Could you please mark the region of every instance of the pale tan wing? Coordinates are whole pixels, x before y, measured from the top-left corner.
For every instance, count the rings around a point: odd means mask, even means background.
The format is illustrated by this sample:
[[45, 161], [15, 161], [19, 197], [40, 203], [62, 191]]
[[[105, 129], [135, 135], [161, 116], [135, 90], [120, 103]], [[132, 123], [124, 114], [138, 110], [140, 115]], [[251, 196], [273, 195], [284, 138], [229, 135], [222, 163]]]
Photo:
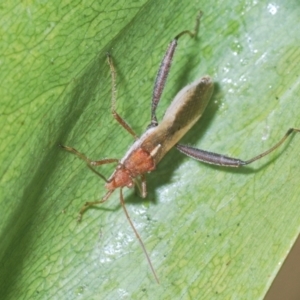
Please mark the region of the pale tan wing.
[[156, 164], [160, 161], [165, 154], [176, 144], [195, 123], [200, 118], [208, 103], [213, 92], [213, 80], [208, 76], [204, 76], [183, 88], [176, 96], [166, 112], [160, 124], [156, 128], [151, 128], [151, 132], [146, 132], [141, 138], [140, 146], [144, 149], [151, 153], [156, 148], [154, 159]]

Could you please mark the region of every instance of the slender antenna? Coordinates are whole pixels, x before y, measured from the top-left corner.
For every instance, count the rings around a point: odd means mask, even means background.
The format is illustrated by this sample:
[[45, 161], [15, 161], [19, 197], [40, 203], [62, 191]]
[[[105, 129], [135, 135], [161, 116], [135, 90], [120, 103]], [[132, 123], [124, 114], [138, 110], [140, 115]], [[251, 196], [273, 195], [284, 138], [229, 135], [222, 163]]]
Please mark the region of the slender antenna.
[[123, 209], [125, 213], [126, 217], [130, 224], [136, 236], [140, 243], [144, 253], [150, 266], [152, 272], [158, 284], [159, 284], [159, 280], [157, 276], [146, 249], [142, 240], [133, 223], [132, 222], [130, 217], [125, 206], [125, 204], [122, 192], [122, 188], [120, 188], [120, 201]]

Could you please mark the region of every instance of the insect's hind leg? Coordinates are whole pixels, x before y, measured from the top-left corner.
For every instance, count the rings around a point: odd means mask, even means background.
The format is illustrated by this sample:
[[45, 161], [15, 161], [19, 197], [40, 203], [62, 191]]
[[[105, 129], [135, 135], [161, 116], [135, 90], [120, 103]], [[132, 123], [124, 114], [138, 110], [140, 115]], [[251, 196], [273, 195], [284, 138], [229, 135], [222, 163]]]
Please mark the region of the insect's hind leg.
[[114, 65], [110, 54], [108, 52], [107, 54], [107, 58], [111, 73], [112, 89], [111, 107], [111, 111], [113, 116], [121, 126], [135, 138], [136, 141], [139, 138], [130, 126], [116, 111], [116, 98], [117, 94], [116, 83], [116, 73]]
[[294, 128], [290, 128], [286, 133], [277, 143], [267, 150], [257, 155], [252, 158], [247, 160], [243, 160], [236, 158], [230, 157], [216, 153], [211, 152], [195, 148], [190, 146], [178, 144], [176, 146], [177, 149], [184, 154], [197, 160], [200, 161], [211, 164], [216, 165], [231, 167], [241, 167], [252, 163], [266, 156], [275, 150], [284, 143], [291, 134], [294, 133], [300, 132], [300, 129]]
[[266, 151], [250, 159], [245, 161], [245, 165], [251, 164], [253, 162], [260, 159], [265, 156], [267, 156], [267, 155], [275, 150], [284, 143], [289, 136], [293, 133], [300, 132], [300, 129], [296, 128], [289, 128], [288, 130], [282, 138], [273, 146]]
[[186, 34], [190, 35], [191, 38], [196, 37], [199, 30], [200, 22], [201, 17], [203, 13], [200, 11], [197, 16], [196, 19], [195, 27], [193, 31], [187, 30], [180, 32], [170, 43], [162, 60], [157, 74], [153, 91], [151, 109], [151, 122], [148, 127], [149, 128], [154, 127], [158, 125], [156, 114], [156, 110], [159, 102], [161, 98], [170, 69], [173, 57], [177, 46], [177, 42], [180, 37]]
[[200, 24], [200, 20], [203, 14], [202, 10], [201, 12], [200, 10], [198, 14], [196, 17], [196, 19], [195, 26], [193, 31], [187, 30], [185, 30], [179, 33], [174, 39], [174, 40], [178, 40], [179, 38], [185, 34], [189, 34], [191, 38], [193, 38], [197, 36], [199, 30]]

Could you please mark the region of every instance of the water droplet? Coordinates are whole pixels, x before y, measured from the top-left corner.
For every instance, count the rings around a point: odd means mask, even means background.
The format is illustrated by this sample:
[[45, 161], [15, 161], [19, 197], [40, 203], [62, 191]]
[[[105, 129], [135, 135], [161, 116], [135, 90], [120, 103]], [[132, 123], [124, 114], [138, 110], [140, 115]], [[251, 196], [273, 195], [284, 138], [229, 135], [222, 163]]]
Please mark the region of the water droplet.
[[270, 135], [270, 127], [268, 126], [267, 125], [264, 129], [262, 137], [263, 142], [264, 141], [268, 139]]
[[269, 3], [267, 7], [267, 9], [271, 15], [275, 15], [277, 13], [279, 6], [273, 3]]
[[80, 286], [75, 289], [75, 294], [79, 296], [80, 295], [82, 295], [84, 291], [84, 287], [82, 286]]

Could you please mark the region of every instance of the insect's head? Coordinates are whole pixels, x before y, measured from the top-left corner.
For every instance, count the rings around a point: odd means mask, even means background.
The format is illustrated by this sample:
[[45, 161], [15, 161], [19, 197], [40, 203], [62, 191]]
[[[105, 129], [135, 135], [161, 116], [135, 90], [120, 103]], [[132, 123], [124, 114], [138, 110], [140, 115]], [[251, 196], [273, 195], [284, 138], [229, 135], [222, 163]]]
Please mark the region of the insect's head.
[[114, 172], [108, 181], [105, 186], [108, 190], [113, 190], [120, 187], [126, 187], [130, 188], [134, 186], [134, 183], [129, 171], [121, 164], [119, 164]]

